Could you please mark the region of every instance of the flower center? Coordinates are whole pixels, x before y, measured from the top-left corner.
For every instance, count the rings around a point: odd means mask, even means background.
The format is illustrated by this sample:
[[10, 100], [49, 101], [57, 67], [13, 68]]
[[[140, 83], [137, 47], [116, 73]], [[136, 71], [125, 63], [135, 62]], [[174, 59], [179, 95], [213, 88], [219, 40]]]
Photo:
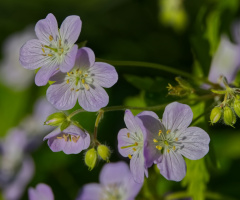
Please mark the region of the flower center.
[[78, 68], [74, 68], [71, 72], [67, 72], [67, 77], [66, 75], [65, 80], [67, 84], [71, 84], [72, 88], [71, 87], [71, 91], [79, 92], [78, 91], [86, 89], [87, 90], [91, 89], [90, 88], [89, 83], [90, 85], [93, 81], [93, 77], [92, 79], [91, 76], [87, 70], [81, 70]]
[[175, 137], [174, 133], [169, 130], [165, 131], [159, 130], [158, 135], [157, 137], [153, 139], [154, 145], [156, 145], [156, 148], [161, 151], [162, 149], [164, 150], [166, 149], [169, 154], [170, 150], [176, 151], [174, 150], [176, 150], [176, 146], [175, 146], [177, 143], [178, 139], [179, 138]]
[[110, 184], [106, 186], [105, 186], [101, 194], [100, 199], [101, 200], [122, 200], [123, 198], [124, 191], [123, 187], [120, 186], [122, 185], [116, 184]]
[[75, 143], [77, 143], [78, 139], [79, 141], [80, 136], [77, 136], [69, 134], [63, 134], [62, 136], [58, 136], [57, 139], [64, 139], [66, 143], [68, 141], [72, 142], [73, 141]]

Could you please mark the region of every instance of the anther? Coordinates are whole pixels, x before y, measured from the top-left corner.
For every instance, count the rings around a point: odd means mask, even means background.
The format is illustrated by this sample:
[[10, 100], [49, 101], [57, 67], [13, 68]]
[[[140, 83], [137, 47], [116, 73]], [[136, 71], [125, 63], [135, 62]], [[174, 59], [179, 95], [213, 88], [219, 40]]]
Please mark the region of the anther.
[[71, 72], [69, 73], [73, 74], [75, 73]]
[[54, 55], [50, 54], [48, 54], [49, 57], [50, 55], [50, 57]]
[[79, 74], [82, 74], [82, 70], [81, 71], [80, 69]]
[[159, 130], [158, 135], [159, 137], [161, 135], [162, 131], [163, 130]]
[[88, 77], [88, 74], [83, 75], [86, 77]]
[[77, 92], [81, 89], [76, 89], [76, 93]]
[[135, 142], [135, 145], [138, 146], [138, 144], [139, 143]]
[[71, 91], [75, 90], [73, 89], [75, 88], [71, 88]]
[[168, 141], [166, 139], [164, 142], [165, 145], [169, 145]]
[[136, 148], [133, 148], [133, 151], [136, 151]]
[[158, 145], [155, 147], [159, 150], [162, 150], [162, 147]]
[[168, 154], [170, 151], [168, 148], [167, 150]]
[[78, 139], [79, 141], [80, 136], [72, 136], [72, 141], [75, 143], [77, 143]]
[[176, 147], [174, 145], [173, 148], [174, 152], [176, 149]]
[[178, 141], [178, 138], [175, 138], [175, 141]]
[[69, 84], [69, 79], [67, 79], [66, 83]]
[[62, 139], [62, 137], [57, 137], [57, 139]]
[[44, 48], [43, 47], [42, 50], [44, 54], [45, 52]]
[[63, 134], [63, 137], [66, 142], [67, 142], [68, 139], [68, 135]]
[[49, 35], [49, 40], [52, 41], [53, 40], [53, 36], [51, 35]]
[[61, 48], [61, 40], [59, 40], [59, 45]]
[[71, 73], [67, 72], [67, 75], [70, 76], [70, 74]]
[[168, 129], [166, 133], [168, 134], [172, 131]]
[[155, 139], [154, 140], [153, 138], [153, 142], [156, 143], [159, 141]]
[[88, 84], [84, 84], [85, 89], [88, 90], [89, 90], [89, 85]]
[[130, 160], [132, 158], [133, 157], [129, 154], [128, 156]]
[[127, 133], [127, 137], [129, 138], [130, 137], [130, 133]]
[[84, 84], [85, 83], [85, 79], [83, 79], [80, 81]]

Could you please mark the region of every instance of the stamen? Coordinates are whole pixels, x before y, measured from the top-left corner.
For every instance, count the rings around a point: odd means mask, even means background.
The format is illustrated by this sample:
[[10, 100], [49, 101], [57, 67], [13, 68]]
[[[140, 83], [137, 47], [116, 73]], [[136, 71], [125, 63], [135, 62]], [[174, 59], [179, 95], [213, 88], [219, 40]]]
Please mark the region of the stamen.
[[73, 74], [75, 73], [71, 72], [69, 73]]
[[159, 141], [155, 139], [154, 140], [153, 138], [153, 142], [156, 143]]
[[69, 140], [71, 143], [71, 135], [67, 135], [69, 136]]
[[169, 144], [167, 140], [166, 141], [165, 139], [164, 144], [168, 146]]
[[136, 148], [133, 148], [133, 151], [136, 151]]
[[57, 137], [57, 139], [62, 139], [64, 137]]
[[81, 80], [83, 85], [85, 83], [85, 79], [84, 79]]
[[59, 40], [59, 45], [61, 48], [61, 40]]
[[126, 146], [122, 146], [121, 149], [125, 149], [126, 148], [138, 146], [138, 143], [136, 141], [134, 144]]
[[46, 54], [42, 54], [44, 56], [48, 56]]
[[129, 138], [130, 137], [130, 133], [127, 133], [127, 137]]
[[66, 142], [67, 142], [68, 139], [68, 135], [63, 134], [63, 137]]
[[168, 129], [166, 133], [168, 134], [172, 131]]
[[75, 88], [71, 88], [71, 91], [75, 90], [73, 89]]
[[88, 90], [89, 90], [89, 85], [88, 84], [84, 84], [85, 89]]
[[82, 70], [80, 70], [79, 72], [80, 76], [82, 74]]
[[176, 147], [174, 145], [173, 148], [174, 152], [176, 149]]
[[66, 83], [69, 84], [69, 79], [67, 79]]
[[79, 140], [80, 136], [72, 136], [72, 139], [75, 144], [78, 140]]
[[42, 50], [44, 54], [45, 52], [44, 48], [43, 47]]
[[85, 74], [84, 77], [88, 77], [88, 74]]
[[133, 157], [129, 154], [128, 156], [130, 160], [132, 158]]
[[161, 135], [162, 131], [163, 130], [159, 130], [158, 135], [159, 137]]
[[178, 141], [178, 138], [175, 138], [175, 141]]
[[159, 150], [162, 150], [162, 147], [158, 145], [155, 147]]
[[80, 79], [80, 77], [76, 77], [76, 81], [75, 85], [77, 86]]
[[67, 72], [67, 75], [70, 76], [70, 74], [71, 73]]
[[53, 36], [51, 35], [49, 35], [49, 37], [50, 43], [53, 39]]
[[168, 154], [170, 151], [168, 148], [167, 150]]
[[50, 54], [48, 54], [49, 57], [50, 55], [50, 57], [54, 55]]
[[76, 89], [76, 93], [77, 92], [81, 89]]

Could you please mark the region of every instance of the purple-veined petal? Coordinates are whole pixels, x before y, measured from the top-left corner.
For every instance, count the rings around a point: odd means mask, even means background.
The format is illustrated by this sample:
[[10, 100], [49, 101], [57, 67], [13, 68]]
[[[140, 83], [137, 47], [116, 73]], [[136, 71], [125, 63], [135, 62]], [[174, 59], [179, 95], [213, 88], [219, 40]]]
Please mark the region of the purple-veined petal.
[[94, 65], [95, 61], [95, 55], [91, 48], [85, 47], [83, 47], [79, 49], [77, 53], [75, 65], [76, 66], [82, 69], [88, 69], [92, 66]]
[[108, 88], [112, 87], [117, 81], [118, 79], [118, 75], [115, 69], [112, 65], [106, 63], [100, 62], [95, 62], [95, 63], [89, 70], [94, 80], [98, 84], [103, 87]]
[[201, 158], [207, 154], [209, 150], [209, 144], [210, 140], [209, 136], [203, 129], [196, 127], [189, 127], [179, 137], [180, 147], [178, 151], [178, 153], [179, 153], [188, 158], [192, 160], [196, 160]]
[[192, 120], [193, 116], [192, 110], [191, 109], [188, 105], [179, 103], [178, 102], [174, 102], [166, 106], [165, 110], [163, 114], [162, 122], [167, 130], [175, 131], [178, 130], [178, 131], [185, 130], [190, 124]]
[[127, 177], [131, 176], [131, 174], [128, 165], [124, 162], [118, 162], [116, 163], [109, 163], [105, 165], [104, 166], [100, 174], [100, 183], [104, 185], [112, 184], [117, 183], [122, 183]]
[[43, 141], [47, 140], [48, 139], [56, 136], [60, 134], [61, 132], [61, 131], [59, 127], [55, 129], [46, 136], [44, 137]]
[[100, 184], [92, 183], [90, 184], [88, 184], [84, 186], [82, 190], [81, 190], [79, 195], [77, 199], [78, 200], [100, 200], [102, 189], [101, 185]]
[[67, 84], [66, 82], [60, 83], [56, 83], [58, 82], [54, 83], [47, 89], [47, 98], [50, 103], [56, 108], [60, 110], [68, 110], [74, 107], [76, 103], [78, 97], [78, 93], [74, 90], [71, 89], [75, 87], [71, 84], [75, 84], [73, 83]]
[[53, 76], [58, 70], [58, 66], [55, 61], [51, 61], [53, 62], [49, 64], [49, 66], [44, 67], [40, 68], [35, 77], [35, 82], [37, 86], [43, 86], [47, 84], [51, 76]]
[[64, 42], [65, 42], [66, 40], [69, 45], [74, 44], [77, 40], [80, 34], [82, 25], [82, 21], [81, 21], [79, 16], [73, 15], [72, 16], [68, 16], [62, 23], [60, 29], [60, 33], [61, 37]]
[[239, 58], [240, 50], [240, 46], [235, 44], [231, 43], [228, 37], [224, 35], [221, 38], [219, 46], [212, 60], [210, 71], [208, 77], [208, 79], [212, 82], [217, 83], [221, 75], [225, 76], [227, 79], [230, 84], [235, 78], [237, 73], [237, 72], [240, 68], [240, 56]]
[[32, 188], [31, 187], [28, 191], [29, 196], [29, 200], [54, 200], [54, 196], [52, 190], [48, 185], [41, 183], [37, 185], [36, 189]]
[[128, 197], [127, 200], [134, 200], [137, 195], [142, 187], [143, 183], [138, 183], [134, 181], [136, 180], [132, 179], [134, 178], [130, 176], [128, 179], [125, 179], [125, 185], [127, 185], [127, 194], [126, 196]]
[[96, 85], [89, 85], [89, 90], [85, 90], [85, 89], [78, 91], [80, 92], [79, 94], [78, 101], [80, 105], [83, 109], [91, 112], [95, 112], [102, 108], [103, 107], [107, 106], [107, 105], [109, 101], [109, 97], [105, 90], [100, 86]]
[[60, 65], [59, 67], [62, 72], [67, 72], [71, 70], [74, 66], [77, 52], [78, 51], [78, 47], [79, 46], [75, 45], [71, 48], [70, 52], [68, 52], [65, 56], [63, 61]]
[[58, 24], [54, 15], [50, 13], [51, 14], [48, 14], [46, 18], [38, 21], [35, 27], [35, 31], [38, 38], [43, 41], [46, 43], [44, 44], [49, 44], [50, 40], [49, 39], [50, 34], [56, 42], [57, 38], [58, 36], [59, 38], [58, 29]]
[[180, 181], [185, 177], [186, 173], [186, 164], [181, 154], [176, 153], [172, 150], [171, 149], [169, 153], [165, 150], [163, 157], [161, 162], [157, 164], [157, 165], [160, 170], [160, 172], [166, 179], [176, 181]]
[[44, 52], [42, 50], [42, 45], [41, 41], [36, 39], [31, 39], [33, 40], [30, 40], [23, 45], [20, 50], [20, 55], [19, 60], [22, 66], [27, 69], [34, 70], [40, 67], [46, 67], [50, 65], [52, 58], [49, 56], [44, 56]]
[[[66, 144], [66, 141], [63, 139], [57, 139], [57, 136], [53, 137], [52, 137], [48, 139], [48, 145], [50, 149], [54, 152], [57, 152], [62, 151]], [[59, 137], [62, 137], [62, 134], [60, 134]]]
[[143, 154], [143, 151], [135, 153], [134, 153], [130, 162], [130, 169], [134, 179], [137, 183], [143, 183], [144, 181], [145, 166]]
[[135, 141], [130, 137], [128, 137], [128, 134], [130, 134], [130, 131], [128, 129], [124, 128], [125, 129], [121, 129], [118, 134], [118, 148], [119, 152], [122, 156], [126, 157], [130, 154], [131, 156], [133, 153], [133, 152], [132, 148], [123, 148], [123, 149], [120, 147], [128, 146], [134, 144]]
[[134, 133], [135, 132], [142, 132], [136, 120], [135, 119], [135, 118], [131, 111], [127, 109], [125, 112], [124, 119], [126, 125], [129, 130]]

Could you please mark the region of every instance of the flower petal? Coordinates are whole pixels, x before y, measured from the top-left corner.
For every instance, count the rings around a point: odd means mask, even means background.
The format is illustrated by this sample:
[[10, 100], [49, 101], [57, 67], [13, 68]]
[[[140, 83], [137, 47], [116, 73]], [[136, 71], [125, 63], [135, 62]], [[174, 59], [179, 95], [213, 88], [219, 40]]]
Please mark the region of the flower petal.
[[188, 105], [179, 103], [178, 102], [174, 102], [166, 106], [164, 113], [163, 114], [162, 124], [163, 123], [166, 129], [174, 131], [179, 130], [177, 131], [185, 130], [190, 124], [192, 120], [193, 116], [193, 114], [191, 109]]
[[127, 178], [132, 175], [131, 174], [128, 165], [124, 162], [119, 162], [115, 163], [109, 163], [105, 165], [104, 166], [100, 174], [100, 183], [104, 185], [112, 184], [117, 183], [121, 183]]
[[53, 104], [54, 107], [60, 110], [68, 110], [74, 107], [76, 103], [78, 97], [78, 93], [74, 90], [71, 89], [75, 87], [71, 84], [75, 84], [73, 83], [68, 84], [65, 82], [61, 83], [55, 82], [57, 83], [53, 83], [47, 90], [47, 98], [50, 103]]
[[88, 184], [84, 186], [76, 200], [100, 200], [102, 189], [101, 185], [100, 184], [92, 183], [90, 184]]
[[128, 137], [128, 133], [130, 133], [130, 131], [128, 129], [124, 128], [125, 129], [121, 129], [118, 134], [118, 150], [121, 155], [125, 157], [128, 157], [129, 153], [131, 156], [133, 153], [133, 152], [132, 148], [125, 148], [123, 149], [120, 147], [127, 146], [134, 144], [135, 141], [130, 137]]
[[69, 45], [74, 44], [77, 40], [80, 34], [82, 25], [82, 21], [81, 21], [79, 16], [73, 15], [72, 16], [68, 16], [62, 23], [60, 29], [60, 34], [63, 41], [68, 43]]
[[42, 199], [50, 200], [54, 200], [54, 196], [52, 190], [48, 185], [44, 184], [38, 184], [36, 188], [37, 192], [42, 195], [40, 196], [44, 198]]
[[95, 62], [95, 63], [89, 70], [93, 78], [97, 83], [98, 84], [103, 87], [108, 88], [112, 87], [117, 81], [118, 79], [118, 75], [115, 69], [112, 65], [106, 63], [100, 62]]
[[143, 151], [136, 153], [134, 153], [130, 162], [130, 169], [134, 179], [137, 183], [143, 183], [144, 181], [145, 164], [144, 163]]
[[56, 42], [57, 38], [58, 36], [59, 38], [58, 29], [58, 24], [54, 15], [50, 13], [51, 14], [48, 14], [46, 18], [38, 21], [35, 27], [35, 31], [37, 36], [40, 40], [45, 42], [45, 44], [49, 44], [50, 40], [49, 39], [50, 34]]
[[[50, 149], [54, 152], [57, 152], [62, 151], [66, 144], [66, 141], [63, 139], [57, 139], [57, 136], [53, 137], [52, 137], [48, 139], [48, 145]], [[63, 135], [58, 135], [61, 136]]]
[[53, 76], [58, 70], [58, 66], [54, 61], [48, 66], [44, 67], [40, 68], [40, 69], [37, 73], [35, 77], [35, 82], [37, 86], [43, 86], [47, 84], [51, 76]]
[[79, 94], [78, 101], [80, 105], [84, 110], [92, 112], [95, 112], [104, 107], [108, 104], [109, 100], [109, 97], [105, 90], [101, 87], [96, 85], [89, 85], [89, 90], [85, 90], [85, 89], [78, 91], [80, 92]]
[[74, 66], [77, 52], [78, 51], [78, 47], [79, 46], [75, 45], [71, 48], [71, 51], [66, 54], [63, 61], [60, 65], [59, 67], [62, 72], [67, 72], [71, 70]]
[[36, 39], [31, 39], [33, 40], [30, 40], [23, 45], [20, 50], [20, 55], [19, 60], [22, 66], [27, 69], [34, 70], [40, 67], [44, 67], [49, 66], [50, 63], [52, 58], [48, 56], [44, 56], [44, 54], [42, 50], [42, 45], [41, 41]]
[[205, 156], [208, 153], [209, 149], [209, 144], [210, 140], [209, 136], [203, 129], [196, 127], [188, 127], [185, 132], [179, 136], [179, 142], [181, 143], [180, 147], [181, 146], [177, 153], [179, 153], [188, 158], [192, 160], [196, 160], [201, 158]]
[[134, 133], [135, 132], [142, 132], [137, 122], [136, 121], [134, 116], [131, 111], [127, 109], [125, 112], [124, 119], [126, 125], [129, 130]]
[[79, 67], [80, 68], [84, 69], [88, 69], [92, 66], [94, 65], [95, 61], [95, 55], [91, 48], [85, 47], [83, 47], [79, 49], [77, 53], [76, 60], [76, 61], [75, 65]]
[[183, 158], [180, 154], [176, 153], [172, 150], [171, 149], [169, 153], [165, 150], [163, 157], [161, 162], [157, 164], [157, 165], [160, 170], [160, 172], [166, 179], [176, 181], [180, 181], [185, 177], [186, 173], [186, 164]]
[[138, 183], [134, 181], [136, 180], [132, 179], [134, 178], [130, 176], [128, 179], [125, 179], [125, 184], [127, 187], [127, 192], [126, 196], [128, 197], [127, 200], [134, 200], [136, 196], [137, 196], [139, 192], [142, 187], [143, 183]]
[[44, 137], [43, 141], [47, 140], [48, 139], [56, 136], [60, 134], [61, 132], [61, 131], [59, 127], [55, 129], [46, 136]]

